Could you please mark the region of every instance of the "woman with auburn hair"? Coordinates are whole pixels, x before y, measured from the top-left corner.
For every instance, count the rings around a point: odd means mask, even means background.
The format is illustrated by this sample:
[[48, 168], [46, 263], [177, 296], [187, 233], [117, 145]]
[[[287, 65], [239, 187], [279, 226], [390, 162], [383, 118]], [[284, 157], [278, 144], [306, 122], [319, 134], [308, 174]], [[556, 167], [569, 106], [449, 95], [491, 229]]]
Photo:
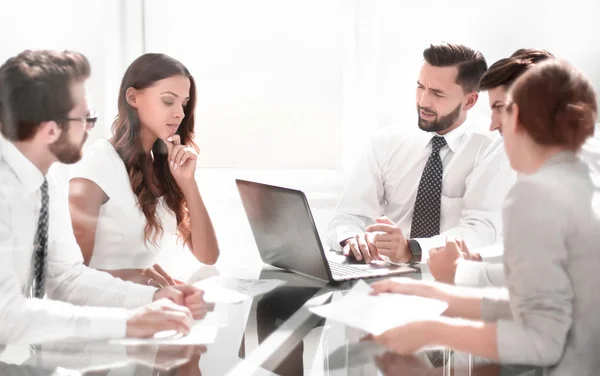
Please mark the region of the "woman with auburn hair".
[[[505, 146], [512, 168], [521, 174], [507, 196], [503, 212], [504, 224], [504, 260], [507, 289], [494, 290], [458, 287], [439, 283], [411, 281], [405, 278], [382, 281], [373, 285], [374, 294], [389, 292], [432, 297], [449, 303], [443, 318], [409, 323], [374, 337], [375, 341], [400, 353], [411, 353], [425, 346], [439, 345], [506, 363], [545, 367], [545, 375], [596, 375], [599, 367], [600, 327], [595, 316], [600, 307], [600, 273], [600, 252], [600, 182], [594, 180], [589, 167], [578, 155], [583, 144], [594, 132], [597, 113], [596, 96], [589, 80], [569, 64], [560, 60], [551, 59], [536, 65], [519, 77], [510, 88], [501, 112]], [[462, 242], [449, 239], [446, 246], [462, 251]]]
[[70, 210], [75, 237], [82, 251], [85, 263], [91, 267], [106, 271], [115, 276], [135, 282], [162, 286], [177, 284], [156, 262], [156, 258], [165, 240], [174, 235], [187, 246], [197, 260], [205, 264], [214, 264], [220, 254], [214, 230], [194, 176], [199, 149], [194, 142], [194, 113], [196, 101], [196, 89], [194, 79], [182, 63], [164, 54], [148, 53], [136, 59], [127, 69], [121, 83], [118, 100], [118, 114], [112, 126], [112, 138], [98, 140], [86, 148], [81, 161], [72, 167], [69, 194]]

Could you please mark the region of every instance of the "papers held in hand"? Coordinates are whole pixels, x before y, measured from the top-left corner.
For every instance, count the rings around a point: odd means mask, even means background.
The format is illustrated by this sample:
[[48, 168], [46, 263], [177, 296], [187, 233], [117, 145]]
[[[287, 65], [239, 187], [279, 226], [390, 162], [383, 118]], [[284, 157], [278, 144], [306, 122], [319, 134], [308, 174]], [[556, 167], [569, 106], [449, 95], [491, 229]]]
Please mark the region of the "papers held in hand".
[[442, 314], [448, 307], [446, 302], [427, 298], [398, 294], [382, 294], [374, 296], [369, 295], [371, 289], [362, 279], [340, 299], [325, 305], [309, 308], [312, 312], [322, 317], [342, 323], [351, 327], [359, 329], [374, 335], [378, 335], [388, 330], [410, 322], [424, 320], [436, 317]]

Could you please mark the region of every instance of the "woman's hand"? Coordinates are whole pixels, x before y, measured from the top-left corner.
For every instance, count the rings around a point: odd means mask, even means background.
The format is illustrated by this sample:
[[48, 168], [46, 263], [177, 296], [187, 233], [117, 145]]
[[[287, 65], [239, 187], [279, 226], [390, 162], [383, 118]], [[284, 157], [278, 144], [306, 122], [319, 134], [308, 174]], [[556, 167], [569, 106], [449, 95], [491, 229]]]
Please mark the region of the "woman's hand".
[[481, 302], [486, 293], [490, 294], [494, 297], [503, 296], [503, 290], [488, 292], [488, 290], [477, 288], [470, 288], [451, 285], [433, 281], [419, 281], [404, 277], [405, 278], [392, 278], [371, 284], [371, 295], [376, 295], [382, 293], [393, 293], [417, 296], [439, 300], [447, 303], [448, 307], [443, 313], [444, 316], [466, 318], [476, 320], [481, 320]]
[[194, 177], [198, 155], [193, 148], [181, 144], [180, 135], [174, 134], [164, 141], [167, 147], [168, 155], [168, 160], [170, 171], [179, 186], [186, 184], [191, 181], [194, 181]]
[[392, 293], [419, 296], [429, 298], [439, 299], [442, 292], [436, 285], [438, 284], [427, 281], [423, 281], [399, 277], [401, 278], [392, 278], [377, 282], [370, 285], [372, 289], [371, 295], [375, 295], [383, 293]]
[[141, 271], [142, 276], [147, 278], [146, 284], [160, 288], [168, 286], [175, 286], [182, 283], [179, 281], [180, 283], [169, 275], [160, 265], [154, 263], [154, 265]]
[[481, 256], [477, 253], [471, 253], [468, 248], [466, 243], [461, 239], [447, 239], [445, 247], [434, 248], [429, 251], [429, 256], [428, 265], [431, 273], [437, 281], [438, 281], [450, 284], [454, 284], [457, 267], [460, 260], [481, 261]]

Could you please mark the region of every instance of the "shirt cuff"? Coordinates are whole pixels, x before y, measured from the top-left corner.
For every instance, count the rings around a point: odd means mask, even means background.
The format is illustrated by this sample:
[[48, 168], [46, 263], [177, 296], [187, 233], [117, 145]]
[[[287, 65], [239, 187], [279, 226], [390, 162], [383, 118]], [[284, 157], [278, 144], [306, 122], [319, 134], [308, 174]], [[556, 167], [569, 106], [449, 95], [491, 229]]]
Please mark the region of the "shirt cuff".
[[504, 248], [503, 243], [496, 243], [485, 246], [479, 247], [471, 250], [476, 252], [481, 256], [483, 261], [495, 263], [503, 263], [503, 258]]
[[455, 276], [454, 283], [458, 286], [483, 286], [482, 277], [485, 272], [485, 268], [487, 267], [487, 263], [467, 260], [462, 259], [458, 261]]
[[445, 246], [445, 239], [439, 236], [437, 236], [430, 238], [417, 238], [411, 239], [418, 242], [421, 249], [422, 256], [421, 257], [421, 263], [426, 263], [429, 258], [429, 251], [434, 248], [437, 248]]
[[388, 256], [384, 255], [380, 255], [384, 262], [389, 264], [394, 265], [405, 266], [410, 264], [406, 262], [405, 263], [395, 262], [391, 260]]
[[146, 305], [154, 301], [154, 295], [158, 289], [154, 287], [131, 283], [129, 287], [126, 292], [125, 297], [124, 307], [128, 309], [140, 307]]
[[73, 334], [78, 337], [82, 333], [86, 333], [81, 337], [97, 339], [113, 339], [124, 338], [126, 334], [127, 310], [122, 308], [87, 307], [81, 307], [82, 309], [77, 320], [78, 333]]
[[341, 228], [336, 230], [334, 239], [333, 240], [333, 244], [330, 244], [331, 248], [338, 253], [342, 253], [342, 247], [340, 243], [341, 242], [347, 239], [355, 237], [361, 231], [354, 228]]
[[[417, 241], [421, 250], [421, 259], [419, 263], [426, 263], [429, 257], [429, 249], [436, 248], [445, 245], [445, 243], [440, 243], [439, 239], [435, 238], [417, 238], [411, 239]], [[388, 256], [381, 255], [382, 259], [387, 263], [394, 265], [398, 265], [402, 266], [409, 265], [409, 262], [395, 262], [391, 260]]]

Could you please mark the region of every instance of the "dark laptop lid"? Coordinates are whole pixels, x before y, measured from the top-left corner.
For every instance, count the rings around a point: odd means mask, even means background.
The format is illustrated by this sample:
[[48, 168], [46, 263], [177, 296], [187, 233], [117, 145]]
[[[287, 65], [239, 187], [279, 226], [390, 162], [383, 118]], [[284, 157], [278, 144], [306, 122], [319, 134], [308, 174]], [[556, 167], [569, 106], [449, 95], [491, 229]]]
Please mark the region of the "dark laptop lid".
[[326, 261], [322, 246], [306, 197], [303, 192], [296, 190], [243, 180], [236, 179], [236, 184], [257, 246], [263, 261], [267, 264], [327, 281], [333, 281], [326, 265]]

